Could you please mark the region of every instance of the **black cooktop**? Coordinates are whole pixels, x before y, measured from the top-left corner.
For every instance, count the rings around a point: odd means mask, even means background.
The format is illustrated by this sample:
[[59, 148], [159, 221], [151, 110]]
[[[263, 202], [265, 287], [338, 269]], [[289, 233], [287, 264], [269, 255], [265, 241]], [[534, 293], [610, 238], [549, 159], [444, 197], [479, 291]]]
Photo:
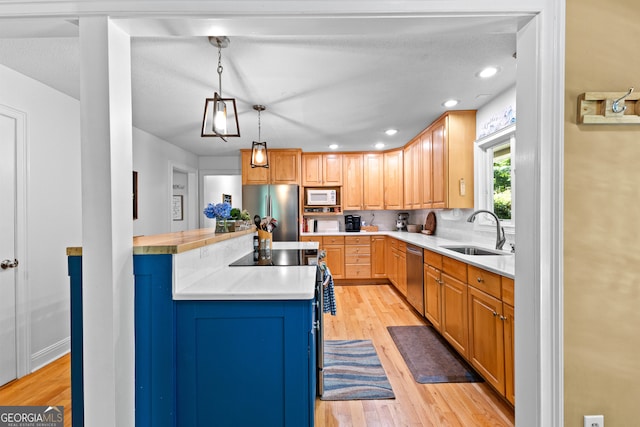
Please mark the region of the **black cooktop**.
[[230, 266], [289, 266], [312, 265], [317, 265], [318, 259], [318, 251], [315, 249], [305, 249], [301, 250], [295, 249], [274, 249], [276, 250], [253, 252], [248, 254], [230, 264]]

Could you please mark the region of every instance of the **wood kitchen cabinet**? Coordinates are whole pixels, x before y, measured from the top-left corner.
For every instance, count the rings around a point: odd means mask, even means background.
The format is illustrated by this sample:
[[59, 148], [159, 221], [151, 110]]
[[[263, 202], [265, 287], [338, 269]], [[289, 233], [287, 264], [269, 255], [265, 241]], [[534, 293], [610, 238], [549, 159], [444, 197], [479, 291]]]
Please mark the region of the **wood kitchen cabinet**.
[[250, 162], [251, 158], [251, 150], [241, 150], [242, 174], [242, 185], [263, 184], [295, 184], [300, 185], [301, 181], [301, 150], [297, 149], [273, 149], [268, 151], [269, 161], [269, 168], [251, 168]]
[[403, 150], [404, 162], [404, 209], [416, 209], [421, 208], [422, 187], [421, 154], [421, 141], [419, 135], [407, 145]]
[[270, 179], [272, 184], [296, 184], [300, 185], [301, 181], [301, 150], [269, 150], [270, 162]]
[[341, 279], [345, 278], [345, 247], [344, 243], [345, 241], [344, 236], [323, 236], [322, 241], [322, 245], [323, 249], [326, 253], [326, 262], [331, 272], [334, 279]]
[[384, 203], [385, 209], [394, 210], [399, 210], [404, 209], [403, 184], [403, 171], [404, 167], [403, 158], [403, 150], [401, 149], [400, 149], [384, 153]]
[[380, 210], [384, 209], [384, 157], [382, 153], [365, 153], [363, 157], [363, 210]]
[[342, 186], [342, 154], [307, 153], [302, 153], [302, 186]]
[[386, 240], [385, 251], [386, 249], [386, 256], [385, 265], [387, 277], [393, 286], [397, 287], [397, 246], [398, 240], [394, 238], [388, 237]]
[[467, 273], [466, 264], [448, 257], [443, 256], [442, 284], [443, 288], [442, 295], [442, 324], [441, 332], [443, 336], [463, 357], [468, 358], [468, 328]]
[[469, 360], [473, 367], [497, 390], [504, 395], [505, 389], [504, 348], [503, 322], [500, 317], [502, 313], [502, 303], [499, 298], [490, 295], [470, 285], [468, 289], [469, 293]]
[[515, 405], [515, 387], [514, 364], [515, 355], [514, 350], [514, 323], [515, 319], [514, 312], [514, 280], [506, 277], [501, 277], [502, 289], [503, 315], [504, 328], [505, 370], [505, 396], [510, 403]]
[[[430, 144], [430, 152], [427, 148], [427, 157], [431, 156], [431, 175], [425, 178], [423, 173], [423, 208], [474, 208], [474, 171], [473, 146], [476, 130], [475, 123], [476, 111], [451, 111], [444, 114], [427, 129], [424, 136]], [[425, 185], [430, 185], [432, 200], [430, 204], [424, 202], [428, 196], [429, 190], [424, 189]], [[425, 142], [423, 138], [423, 153], [425, 153]], [[423, 163], [428, 160], [423, 157]], [[426, 133], [431, 133], [427, 137]]]
[[442, 313], [442, 295], [443, 289], [442, 272], [442, 255], [424, 249], [424, 254], [424, 298], [425, 316], [431, 323], [436, 330], [440, 332], [442, 329], [441, 323]]
[[387, 278], [386, 269], [386, 240], [387, 240], [385, 236], [371, 236], [371, 278]]
[[345, 251], [345, 278], [350, 279], [371, 279], [371, 236], [357, 236], [346, 236], [344, 249]]
[[468, 265], [469, 307], [469, 361], [480, 374], [499, 392], [506, 397], [509, 402], [515, 405], [514, 376], [514, 311], [513, 307], [514, 283], [512, 279]]
[[[242, 174], [242, 185], [256, 185], [269, 184], [270, 182], [269, 168], [265, 168], [259, 167], [255, 168], [251, 168], [251, 150], [241, 150]], [[271, 150], [267, 153], [271, 156]]]
[[421, 133], [420, 140], [422, 147], [421, 151], [422, 163], [422, 183], [421, 206], [423, 208], [429, 208], [433, 207], [433, 177], [432, 154], [432, 131], [428, 129]]
[[364, 188], [363, 173], [363, 154], [343, 154], [342, 158], [343, 166], [343, 181], [342, 202], [343, 210], [363, 210], [363, 192]]

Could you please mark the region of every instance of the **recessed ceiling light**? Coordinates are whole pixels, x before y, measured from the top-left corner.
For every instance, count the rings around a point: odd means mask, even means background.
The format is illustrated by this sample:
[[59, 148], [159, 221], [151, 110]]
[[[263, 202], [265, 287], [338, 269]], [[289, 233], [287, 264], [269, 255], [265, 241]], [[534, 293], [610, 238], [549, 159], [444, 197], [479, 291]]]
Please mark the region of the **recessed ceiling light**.
[[330, 149], [334, 150], [338, 148], [338, 144], [330, 144], [329, 147]]
[[453, 99], [452, 99], [445, 101], [442, 105], [445, 107], [450, 108], [456, 106], [459, 102], [460, 101]]
[[395, 129], [390, 128], [390, 129], [385, 130], [386, 135], [391, 136], [395, 135], [398, 131], [399, 130]]
[[481, 78], [488, 78], [493, 76], [500, 70], [496, 67], [491, 66], [485, 68], [478, 73], [477, 76]]
[[384, 148], [385, 144], [380, 142], [378, 143], [376, 143], [375, 146], [376, 149], [380, 149]]

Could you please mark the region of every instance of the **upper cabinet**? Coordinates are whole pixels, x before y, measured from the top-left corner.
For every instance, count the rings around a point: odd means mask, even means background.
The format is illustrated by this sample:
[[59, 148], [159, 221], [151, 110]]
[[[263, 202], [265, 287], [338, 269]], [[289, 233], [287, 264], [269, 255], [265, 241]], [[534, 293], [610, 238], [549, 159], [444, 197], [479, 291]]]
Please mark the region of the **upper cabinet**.
[[368, 210], [380, 210], [384, 209], [384, 155], [381, 153], [365, 153], [363, 156], [363, 209]]
[[[473, 153], [473, 145], [475, 138], [476, 111], [452, 111], [444, 114], [422, 133], [422, 163], [423, 167], [422, 186], [422, 208], [474, 208]], [[428, 171], [430, 162], [430, 174]]]
[[342, 202], [344, 210], [363, 210], [363, 154], [343, 154], [342, 158], [343, 164], [343, 197]]
[[403, 149], [398, 149], [384, 153], [384, 205], [385, 209], [392, 209], [399, 210], [404, 208], [403, 193]]
[[273, 149], [268, 151], [270, 168], [251, 168], [250, 162], [251, 150], [241, 150], [242, 160], [242, 181], [243, 185], [258, 184], [300, 184], [301, 180], [301, 150], [297, 149]]
[[342, 185], [342, 154], [303, 153], [302, 156], [302, 186], [338, 186]]
[[411, 141], [404, 149], [404, 209], [419, 209], [422, 205], [421, 201], [422, 195], [422, 161], [421, 154], [422, 148], [420, 135]]

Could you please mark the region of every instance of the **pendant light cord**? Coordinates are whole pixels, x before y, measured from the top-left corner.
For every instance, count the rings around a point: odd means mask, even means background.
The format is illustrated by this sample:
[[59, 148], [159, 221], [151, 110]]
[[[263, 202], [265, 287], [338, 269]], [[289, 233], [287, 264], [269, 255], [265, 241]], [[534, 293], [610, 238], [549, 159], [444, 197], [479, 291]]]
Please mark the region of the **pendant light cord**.
[[218, 45], [218, 65], [217, 69], [219, 84], [219, 94], [222, 99], [221, 77], [223, 70], [223, 68], [221, 64], [221, 46], [219, 42]]

